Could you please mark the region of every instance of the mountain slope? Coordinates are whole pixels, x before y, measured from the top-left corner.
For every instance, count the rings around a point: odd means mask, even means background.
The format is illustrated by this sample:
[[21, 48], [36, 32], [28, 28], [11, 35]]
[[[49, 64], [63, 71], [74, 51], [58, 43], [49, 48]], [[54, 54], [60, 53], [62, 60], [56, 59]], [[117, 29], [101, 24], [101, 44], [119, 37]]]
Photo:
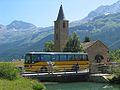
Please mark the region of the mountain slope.
[[119, 38], [120, 34], [120, 18], [119, 20], [120, 16], [120, 13], [115, 13], [117, 14], [112, 14], [99, 16], [94, 18], [94, 19], [87, 23], [82, 24], [78, 26], [73, 27], [73, 30], [77, 32], [82, 39], [86, 36], [88, 36], [94, 40], [98, 39], [106, 43], [110, 49], [115, 49], [120, 48], [120, 41], [119, 43], [120, 37]]
[[[0, 60], [9, 60], [22, 58], [26, 52], [31, 51], [42, 51], [44, 47], [44, 44], [46, 41], [53, 40], [53, 27], [49, 27], [43, 28], [37, 27], [34, 25], [30, 23], [15, 20], [15, 21], [6, 26], [4, 25], [0, 25], [0, 51], [1, 49], [0, 56]], [[85, 36], [89, 36], [92, 40], [100, 40], [106, 44], [110, 49], [116, 49], [120, 48], [120, 13], [116, 13], [119, 12], [120, 12], [120, 1], [118, 1], [118, 2], [112, 5], [108, 6], [102, 6], [91, 12], [86, 18], [82, 19], [82, 23], [80, 20], [80, 22], [78, 21], [75, 25], [74, 22], [72, 26], [71, 23], [69, 29], [69, 34], [76, 32], [79, 36], [82, 42]], [[94, 14], [93, 16], [91, 15]], [[95, 15], [94, 13], [95, 11]]]
[[44, 28], [36, 27], [36, 26], [30, 23], [25, 22], [21, 21], [13, 21], [12, 23], [6, 26], [2, 25], [0, 25], [1, 29], [0, 27], [0, 51], [1, 49], [0, 56], [0, 60], [9, 60], [21, 58], [23, 55], [24, 57], [25, 52], [32, 51], [37, 51], [42, 50], [43, 46], [43, 43], [41, 46], [41, 42], [42, 44], [44, 40], [44, 38], [53, 33], [52, 30], [53, 30], [52, 28], [54, 27], [50, 27]]
[[[22, 58], [26, 52], [31, 51], [42, 51], [44, 47], [44, 44], [46, 41], [53, 40], [53, 27], [49, 27], [47, 28], [43, 28], [29, 29], [31, 30], [26, 29], [22, 30], [18, 29], [14, 30], [10, 29], [2, 30], [0, 33], [0, 51], [1, 49], [0, 56], [0, 60], [10, 60], [15, 59]], [[106, 44], [111, 49], [116, 49], [120, 48], [120, 18], [120, 13], [117, 13], [115, 14], [104, 15], [96, 17], [92, 20], [87, 23], [82, 24], [77, 26], [71, 27], [69, 29], [69, 34], [76, 32], [79, 36], [82, 42], [85, 36], [89, 36], [92, 40], [100, 40]]]
[[97, 9], [93, 11], [88, 14], [88, 17], [85, 18], [89, 18], [89, 20], [92, 20], [94, 17], [102, 15], [106, 15], [110, 14], [119, 13], [120, 11], [120, 1], [117, 2], [111, 5], [101, 6], [97, 8]]
[[120, 0], [119, 1], [111, 5], [104, 5], [103, 7], [103, 5], [99, 7], [93, 11], [90, 12], [87, 17], [86, 17], [81, 20], [75, 21], [71, 23], [71, 26], [74, 26], [79, 25], [83, 23], [90, 22], [88, 21], [94, 20], [92, 19], [98, 16], [111, 14], [120, 13]]
[[10, 24], [6, 26], [8, 30], [11, 29], [15, 29], [19, 30], [19, 29], [23, 30], [28, 29], [26, 30], [31, 29], [33, 29], [38, 28], [36, 26], [30, 23], [25, 22], [16, 20], [10, 23]]

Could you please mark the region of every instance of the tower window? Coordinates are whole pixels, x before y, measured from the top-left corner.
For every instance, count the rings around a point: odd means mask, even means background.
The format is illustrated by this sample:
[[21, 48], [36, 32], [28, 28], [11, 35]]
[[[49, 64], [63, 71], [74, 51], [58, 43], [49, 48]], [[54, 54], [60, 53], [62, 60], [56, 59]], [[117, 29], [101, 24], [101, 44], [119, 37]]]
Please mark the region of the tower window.
[[63, 28], [65, 28], [66, 27], [66, 23], [64, 21], [63, 23]]
[[58, 34], [56, 34], [56, 40], [58, 40]]
[[58, 24], [56, 24], [56, 28], [58, 28]]

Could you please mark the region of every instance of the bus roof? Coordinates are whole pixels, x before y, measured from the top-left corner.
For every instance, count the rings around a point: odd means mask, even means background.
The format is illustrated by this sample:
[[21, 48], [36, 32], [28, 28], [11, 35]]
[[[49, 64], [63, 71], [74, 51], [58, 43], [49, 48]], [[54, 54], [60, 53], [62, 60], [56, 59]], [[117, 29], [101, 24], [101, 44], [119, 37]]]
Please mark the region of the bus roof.
[[86, 54], [88, 53], [80, 52], [29, 52], [26, 54]]

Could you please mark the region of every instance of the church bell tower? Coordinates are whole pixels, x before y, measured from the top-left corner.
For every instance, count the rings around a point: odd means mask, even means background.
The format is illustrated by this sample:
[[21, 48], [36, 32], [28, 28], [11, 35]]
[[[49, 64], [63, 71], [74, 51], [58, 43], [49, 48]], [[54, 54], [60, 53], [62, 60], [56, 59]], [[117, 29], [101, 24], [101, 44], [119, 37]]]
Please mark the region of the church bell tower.
[[59, 51], [58, 52], [62, 51], [66, 44], [68, 39], [68, 33], [69, 21], [65, 19], [65, 18], [64, 14], [63, 9], [61, 4], [59, 11], [57, 19], [54, 23], [54, 39], [55, 47], [55, 51]]

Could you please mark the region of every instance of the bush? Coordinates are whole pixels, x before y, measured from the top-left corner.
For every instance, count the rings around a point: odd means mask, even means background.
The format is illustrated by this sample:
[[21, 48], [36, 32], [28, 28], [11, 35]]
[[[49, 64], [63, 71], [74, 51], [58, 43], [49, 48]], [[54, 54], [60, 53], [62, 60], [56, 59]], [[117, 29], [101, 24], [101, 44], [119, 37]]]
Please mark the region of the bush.
[[43, 84], [37, 82], [33, 84], [33, 90], [45, 90], [45, 88]]
[[112, 71], [115, 76], [116, 77], [120, 77], [120, 66], [116, 66], [118, 67], [114, 67], [113, 66]]
[[12, 63], [4, 62], [6, 63], [0, 63], [0, 78], [12, 80], [17, 79], [19, 77], [19, 73], [18, 69], [16, 69], [14, 64]]
[[14, 64], [9, 62], [8, 64], [8, 62], [2, 63], [4, 62], [0, 63], [0, 90], [46, 90], [45, 86], [41, 83], [35, 80], [33, 80], [21, 77], [20, 77], [19, 73], [20, 75], [20, 70], [16, 68]]
[[120, 83], [120, 66], [117, 66], [112, 68], [113, 78], [110, 79], [110, 82], [113, 83]]

